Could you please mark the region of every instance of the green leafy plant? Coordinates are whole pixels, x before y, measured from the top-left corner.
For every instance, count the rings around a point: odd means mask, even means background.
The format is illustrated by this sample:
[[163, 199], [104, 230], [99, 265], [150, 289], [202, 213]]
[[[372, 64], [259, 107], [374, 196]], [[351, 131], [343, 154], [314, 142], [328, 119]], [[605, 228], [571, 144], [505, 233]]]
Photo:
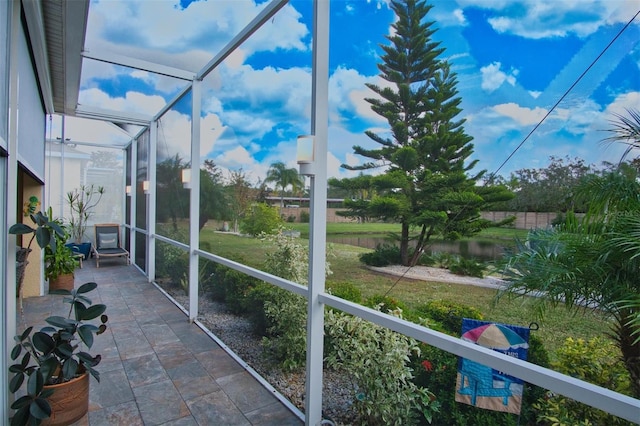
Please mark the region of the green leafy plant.
[[[11, 359], [18, 362], [9, 366], [9, 372], [14, 374], [9, 384], [9, 390], [13, 393], [18, 392], [26, 379], [26, 394], [13, 402], [11, 408], [16, 410], [11, 425], [38, 424], [51, 415], [51, 407], [47, 399], [54, 391], [44, 387], [48, 385], [64, 383], [87, 371], [99, 382], [99, 372], [94, 369], [101, 361], [101, 355], [94, 356], [81, 349], [83, 344], [88, 348], [92, 347], [95, 335], [101, 334], [105, 331], [108, 318], [105, 314], [106, 308], [105, 304], [93, 304], [86, 294], [98, 287], [95, 282], [88, 282], [73, 290], [55, 290], [54, 294], [64, 295], [64, 302], [70, 304], [68, 317], [50, 316], [45, 321], [49, 325], [32, 334], [33, 326], [28, 327], [23, 333], [15, 337], [16, 344], [11, 353]], [[99, 318], [100, 325], [87, 322]]]
[[[416, 424], [420, 418], [430, 422], [434, 412], [438, 411], [438, 404], [433, 393], [426, 389], [415, 385], [413, 381], [413, 370], [409, 364], [411, 354], [420, 352], [417, 342], [410, 338], [362, 319], [329, 309], [326, 314], [325, 334], [332, 347], [327, 349], [327, 362], [329, 366], [345, 371], [353, 381], [353, 403], [359, 415], [359, 424], [374, 425], [393, 425]], [[401, 311], [398, 310], [392, 313], [399, 316]]]
[[264, 203], [258, 203], [253, 205], [240, 224], [240, 229], [242, 233], [254, 236], [260, 235], [261, 233], [270, 234], [277, 232], [277, 230], [283, 222], [276, 208], [270, 206]]
[[360, 255], [360, 261], [369, 266], [382, 267], [401, 263], [400, 252], [399, 247], [386, 243], [384, 244], [378, 244], [373, 252], [364, 253]]
[[41, 211], [34, 214], [29, 215], [31, 220], [34, 224], [34, 227], [24, 223], [16, 223], [9, 228], [9, 234], [20, 235], [32, 235], [25, 249], [30, 251], [32, 243], [35, 239], [40, 248], [44, 248], [48, 246], [55, 251], [56, 247], [56, 240], [53, 235], [57, 235], [60, 237], [64, 237], [64, 231], [60, 225]]
[[56, 242], [54, 251], [50, 246], [45, 247], [45, 278], [48, 280], [55, 279], [62, 275], [74, 273], [77, 263], [74, 257], [72, 250], [68, 247], [65, 244], [69, 236], [69, 234], [61, 223], [60, 225], [65, 235], [61, 236], [57, 234], [53, 235]]
[[[612, 341], [601, 338], [596, 338], [589, 340], [568, 338], [565, 342], [564, 346], [557, 351], [557, 361], [551, 363], [552, 368], [557, 371], [624, 394], [631, 395], [630, 376], [620, 358], [619, 351]], [[543, 423], [557, 425], [581, 424], [604, 425], [631, 425], [631, 423], [561, 395], [546, 393], [535, 406], [538, 411], [538, 420]]]
[[462, 319], [466, 318], [482, 320], [483, 316], [479, 310], [471, 306], [459, 303], [443, 300], [433, 300], [416, 307], [416, 311], [421, 315], [437, 321], [442, 324], [446, 333], [453, 335], [460, 335], [462, 324]]
[[362, 293], [360, 289], [354, 284], [350, 282], [332, 282], [327, 284], [327, 291], [331, 294], [340, 298], [357, 303], [362, 303]]
[[454, 262], [450, 265], [448, 269], [453, 273], [457, 275], [466, 276], [470, 276], [474, 277], [483, 278], [486, 267], [483, 263], [480, 263], [472, 259], [466, 259], [462, 257], [457, 257]]
[[82, 240], [85, 235], [89, 220], [94, 213], [94, 209], [100, 201], [105, 192], [104, 187], [91, 184], [92, 185], [83, 185], [67, 193], [67, 202], [70, 208], [70, 216], [69, 221], [71, 229], [71, 238], [78, 244], [82, 243]]
[[40, 203], [39, 199], [35, 196], [31, 196], [27, 202], [26, 200], [23, 204], [23, 216], [27, 217], [28, 216], [35, 213]]

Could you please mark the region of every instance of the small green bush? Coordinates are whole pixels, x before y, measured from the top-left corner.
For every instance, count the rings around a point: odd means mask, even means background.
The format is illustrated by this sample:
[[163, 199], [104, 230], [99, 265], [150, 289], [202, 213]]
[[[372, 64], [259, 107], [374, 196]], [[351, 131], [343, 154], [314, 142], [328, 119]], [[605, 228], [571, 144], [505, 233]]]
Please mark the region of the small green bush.
[[356, 303], [360, 304], [362, 301], [362, 293], [360, 289], [354, 284], [350, 282], [332, 282], [327, 284], [327, 289], [329, 293], [337, 297]]
[[376, 294], [366, 299], [364, 304], [365, 306], [379, 310], [382, 312], [387, 313], [390, 311], [395, 311], [399, 309], [403, 311], [407, 309], [404, 303], [392, 297], [383, 295]]
[[[619, 348], [612, 341], [601, 338], [595, 338], [588, 341], [581, 339], [568, 338], [562, 347], [557, 352], [557, 361], [550, 363], [553, 369], [562, 373], [623, 394], [630, 395], [630, 380], [628, 372], [621, 359]], [[544, 424], [570, 425], [577, 424], [604, 425], [629, 425], [633, 424], [603, 411], [593, 408], [561, 395], [548, 393], [535, 404], [538, 411], [538, 420]]]
[[414, 309], [420, 314], [440, 323], [448, 334], [457, 336], [461, 333], [462, 319], [467, 318], [479, 320], [483, 319], [482, 313], [474, 307], [454, 302], [442, 300], [434, 300], [418, 306]]
[[450, 265], [455, 263], [457, 257], [451, 253], [445, 252], [433, 252], [430, 256], [433, 262], [432, 266], [440, 268], [449, 269]]
[[[372, 323], [361, 318], [330, 310], [326, 313], [325, 334], [334, 347], [328, 349], [327, 363], [331, 367], [346, 371], [346, 377], [353, 379], [353, 404], [359, 415], [359, 424], [368, 425], [415, 425], [421, 418], [430, 422], [433, 414], [439, 408], [434, 395], [426, 389], [417, 386], [412, 382], [413, 370], [408, 364], [410, 353], [420, 352], [416, 341], [408, 337]], [[394, 314], [399, 315], [398, 310]]]
[[309, 223], [310, 219], [310, 215], [308, 211], [304, 210], [300, 212], [300, 223]]
[[457, 259], [450, 264], [448, 269], [453, 273], [458, 275], [465, 276], [470, 276], [474, 277], [483, 278], [486, 267], [483, 263], [479, 263], [473, 259], [467, 259], [462, 257], [458, 257]]
[[264, 310], [268, 325], [266, 335], [263, 339], [263, 346], [267, 354], [269, 355], [285, 369], [293, 370], [304, 365], [306, 360], [306, 329], [307, 309], [306, 298], [282, 289], [278, 288], [270, 295], [276, 296], [271, 299], [264, 301]]
[[265, 203], [255, 203], [250, 210], [250, 211], [240, 223], [240, 229], [242, 233], [253, 236], [257, 236], [263, 233], [266, 234], [273, 234], [284, 223], [276, 208], [270, 206]]
[[359, 256], [361, 262], [369, 266], [382, 267], [392, 265], [401, 264], [400, 252], [399, 247], [386, 243], [384, 244], [378, 244], [376, 248], [373, 252], [364, 253]]

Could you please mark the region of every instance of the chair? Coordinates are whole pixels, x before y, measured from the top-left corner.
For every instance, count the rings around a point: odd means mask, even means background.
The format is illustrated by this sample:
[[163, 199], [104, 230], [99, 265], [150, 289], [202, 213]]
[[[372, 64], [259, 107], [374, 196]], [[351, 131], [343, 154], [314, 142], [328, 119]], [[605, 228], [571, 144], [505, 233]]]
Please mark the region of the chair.
[[[462, 358], [462, 366], [460, 370], [461, 376], [461, 384], [458, 393], [462, 395], [471, 395], [471, 405], [475, 406], [477, 397], [479, 396], [486, 397], [498, 397], [502, 398], [503, 405], [508, 406], [508, 400], [512, 395], [510, 388], [511, 380], [507, 377], [494, 374], [491, 368], [470, 360]], [[503, 382], [503, 387], [494, 387], [494, 380]]]
[[93, 253], [96, 259], [96, 267], [99, 267], [100, 258], [117, 257], [124, 257], [127, 265], [130, 263], [129, 256], [129, 252], [121, 247], [120, 232], [120, 226], [117, 224], [95, 224], [95, 244], [93, 248]]

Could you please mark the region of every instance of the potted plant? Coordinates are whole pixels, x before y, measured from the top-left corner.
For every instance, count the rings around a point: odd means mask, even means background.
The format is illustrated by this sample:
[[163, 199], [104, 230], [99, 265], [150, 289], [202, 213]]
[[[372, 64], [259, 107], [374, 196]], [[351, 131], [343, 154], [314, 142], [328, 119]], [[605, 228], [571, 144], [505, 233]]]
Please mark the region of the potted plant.
[[[44, 321], [49, 325], [32, 334], [33, 326], [28, 327], [23, 333], [15, 337], [16, 344], [11, 353], [11, 361], [18, 361], [9, 367], [9, 372], [14, 374], [9, 383], [9, 391], [15, 395], [26, 381], [25, 395], [19, 397], [12, 403], [11, 408], [16, 410], [11, 421], [11, 425], [39, 424], [47, 418], [50, 425], [70, 424], [82, 418], [88, 412], [89, 386], [89, 373], [99, 382], [101, 377], [95, 368], [101, 361], [101, 355], [94, 356], [81, 349], [83, 345], [88, 349], [92, 347], [95, 335], [102, 334], [106, 329], [107, 316], [105, 314], [106, 308], [105, 304], [93, 304], [86, 294], [98, 287], [95, 282], [88, 282], [73, 290], [56, 290], [55, 294], [65, 295], [64, 302], [71, 305], [67, 317], [51, 316]], [[99, 325], [88, 322], [99, 318]], [[63, 397], [65, 401], [59, 401], [56, 396]]]
[[65, 233], [62, 237], [57, 234], [54, 235], [54, 239], [56, 239], [55, 250], [49, 246], [45, 247], [45, 278], [49, 281], [49, 291], [61, 289], [72, 290], [74, 286], [74, 272], [77, 265], [77, 262], [71, 249], [64, 244], [70, 236], [63, 224], [59, 224]]
[[64, 237], [64, 231], [59, 223], [51, 219], [51, 208], [48, 209], [49, 216], [47, 216], [41, 211], [29, 214], [30, 218], [34, 225], [33, 226], [23, 223], [17, 223], [11, 226], [8, 232], [12, 234], [25, 236], [31, 234], [31, 237], [26, 247], [21, 247], [16, 254], [16, 275], [17, 295], [20, 300], [20, 305], [22, 308], [22, 286], [26, 267], [28, 263], [28, 254], [32, 251], [31, 246], [35, 239], [40, 248], [49, 247], [52, 251], [56, 251], [57, 238], [53, 236]]
[[82, 253], [87, 260], [91, 247], [91, 243], [83, 241], [89, 221], [94, 212], [94, 209], [101, 199], [105, 192], [105, 187], [92, 185], [83, 185], [67, 193], [67, 202], [70, 208], [70, 217], [69, 222], [71, 230], [71, 239], [73, 242], [69, 247], [74, 251]]

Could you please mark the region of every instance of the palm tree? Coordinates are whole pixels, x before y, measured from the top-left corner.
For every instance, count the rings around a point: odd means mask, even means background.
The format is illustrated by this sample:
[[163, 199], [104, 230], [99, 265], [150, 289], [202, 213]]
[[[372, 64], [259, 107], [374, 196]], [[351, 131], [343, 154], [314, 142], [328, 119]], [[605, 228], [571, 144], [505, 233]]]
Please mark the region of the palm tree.
[[[614, 134], [603, 141], [609, 143], [622, 143], [628, 145], [620, 160], [622, 161], [635, 149], [640, 149], [640, 113], [638, 110], [628, 109], [627, 110], [629, 117], [619, 114], [614, 113], [616, 119], [611, 121], [612, 127], [608, 131]], [[638, 158], [637, 156], [633, 162], [637, 162]]]
[[295, 168], [286, 168], [286, 165], [282, 162], [276, 162], [271, 164], [264, 182], [271, 182], [275, 184], [276, 188], [280, 187], [281, 189], [280, 193], [281, 197], [281, 207], [284, 207], [284, 194], [287, 187], [291, 186], [293, 192], [294, 192], [304, 187], [304, 183], [303, 179]]
[[551, 230], [531, 231], [525, 244], [519, 244], [518, 251], [505, 259], [505, 270], [508, 282], [507, 292], [514, 294], [542, 293], [544, 297], [538, 298], [543, 305], [563, 303], [572, 308], [595, 306], [612, 318], [612, 336], [620, 349], [623, 361], [630, 375], [632, 394], [640, 399], [640, 275], [640, 165], [637, 157], [630, 164], [623, 161], [635, 149], [640, 149], [640, 112], [628, 109], [629, 117], [616, 114], [617, 121], [613, 121], [612, 136], [603, 140], [608, 143], [619, 142], [629, 145], [622, 157], [617, 170], [599, 175], [589, 175], [580, 185], [576, 195], [590, 206], [586, 215], [581, 221], [570, 213], [564, 224]]
[[570, 212], [565, 223], [550, 230], [535, 230], [530, 232], [526, 242], [518, 244], [517, 252], [507, 257], [504, 271], [508, 282], [507, 292], [511, 294], [534, 294], [543, 296], [537, 299], [542, 308], [546, 305], [564, 304], [571, 308], [597, 307], [612, 319], [612, 336], [621, 350], [622, 358], [632, 380], [632, 391], [635, 397], [640, 397], [640, 339], [634, 339], [640, 328], [636, 298], [640, 292], [640, 246], [637, 239], [640, 234], [640, 185], [637, 171], [625, 163], [619, 170], [601, 175], [591, 175], [580, 187], [579, 196], [592, 200], [588, 213], [580, 220]]

